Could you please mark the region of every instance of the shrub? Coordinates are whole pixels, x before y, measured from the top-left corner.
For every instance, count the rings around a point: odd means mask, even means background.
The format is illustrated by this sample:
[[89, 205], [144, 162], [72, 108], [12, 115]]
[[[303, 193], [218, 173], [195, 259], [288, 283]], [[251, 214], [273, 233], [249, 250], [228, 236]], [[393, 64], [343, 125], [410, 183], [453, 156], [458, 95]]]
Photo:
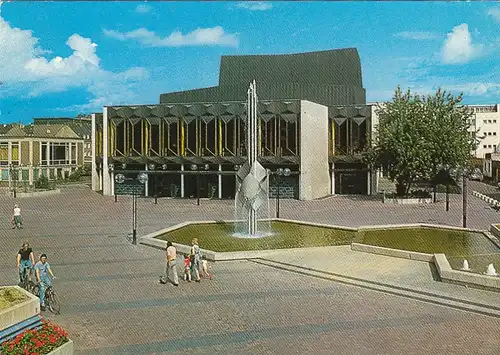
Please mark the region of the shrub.
[[70, 175], [69, 174], [68, 180], [72, 181], [76, 181], [80, 180], [80, 179], [82, 175], [81, 170], [77, 170], [74, 172]]
[[69, 341], [67, 334], [63, 329], [44, 319], [42, 319], [42, 325], [36, 329], [29, 329], [18, 335], [13, 339], [2, 343], [0, 347], [0, 353], [6, 355], [31, 354], [37, 354], [42, 355], [47, 354]]
[[38, 180], [36, 181], [35, 182], [35, 188], [40, 189], [49, 189], [50, 187], [48, 178], [45, 176], [40, 176]]
[[410, 192], [411, 197], [418, 198], [426, 198], [431, 197], [431, 195], [427, 190], [417, 189], [419, 190], [414, 190]]

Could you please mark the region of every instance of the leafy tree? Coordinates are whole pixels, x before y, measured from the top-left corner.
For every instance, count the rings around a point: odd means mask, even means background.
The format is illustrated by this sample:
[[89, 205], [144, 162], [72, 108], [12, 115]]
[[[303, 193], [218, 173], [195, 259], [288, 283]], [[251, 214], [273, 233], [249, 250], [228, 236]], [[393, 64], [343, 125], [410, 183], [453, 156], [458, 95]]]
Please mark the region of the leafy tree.
[[392, 101], [378, 106], [377, 111], [379, 122], [375, 129], [375, 138], [365, 153], [365, 161], [375, 168], [384, 168], [388, 173], [389, 178], [396, 183], [397, 194], [401, 196], [408, 195], [411, 185], [417, 181], [433, 179], [439, 171], [440, 166], [458, 167], [466, 165], [470, 158], [470, 153], [475, 142], [468, 132], [469, 125], [468, 121], [472, 114], [469, 109], [459, 104], [462, 100], [462, 95], [456, 97], [439, 89], [436, 94], [425, 97], [412, 94], [409, 89], [405, 94], [398, 85]]

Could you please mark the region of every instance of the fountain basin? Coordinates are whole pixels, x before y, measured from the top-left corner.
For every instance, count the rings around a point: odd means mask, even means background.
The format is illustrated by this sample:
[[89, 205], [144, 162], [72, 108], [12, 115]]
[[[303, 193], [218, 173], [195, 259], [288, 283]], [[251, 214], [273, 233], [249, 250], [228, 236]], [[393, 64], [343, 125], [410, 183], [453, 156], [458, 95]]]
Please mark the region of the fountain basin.
[[342, 245], [349, 245], [357, 236], [356, 229], [343, 227], [329, 226], [280, 220], [271, 220], [272, 235], [257, 237], [248, 237], [234, 236], [235, 222], [231, 221], [217, 221], [184, 223], [164, 232], [160, 231], [152, 238], [163, 241], [171, 241], [178, 244], [190, 245], [192, 238], [197, 237], [201, 248], [219, 252], [225, 252], [295, 248]]

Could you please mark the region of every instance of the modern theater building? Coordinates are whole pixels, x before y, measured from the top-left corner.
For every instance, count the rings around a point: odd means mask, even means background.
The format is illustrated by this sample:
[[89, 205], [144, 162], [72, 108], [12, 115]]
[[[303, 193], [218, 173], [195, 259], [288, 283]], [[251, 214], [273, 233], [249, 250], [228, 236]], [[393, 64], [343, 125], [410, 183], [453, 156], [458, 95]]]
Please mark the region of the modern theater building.
[[[92, 114], [92, 188], [106, 195], [130, 193], [132, 184], [138, 186], [134, 178], [141, 171], [148, 171], [149, 181], [139, 187], [142, 194], [186, 198], [197, 196], [215, 198], [233, 198], [235, 194], [235, 171], [246, 159], [246, 145], [245, 126], [247, 90], [251, 81], [256, 80], [258, 100], [258, 151], [260, 164], [274, 172], [279, 168], [290, 168], [292, 175], [280, 177], [280, 197], [308, 200], [335, 194], [370, 194], [376, 185], [375, 176], [361, 160], [360, 153], [367, 143], [367, 135], [373, 131], [375, 106], [367, 105], [363, 86], [360, 59], [356, 48], [285, 55], [222, 56], [218, 86], [185, 91], [161, 94], [159, 105], [113, 106], [104, 107], [103, 113]], [[114, 184], [114, 174], [122, 172], [131, 179], [122, 184]], [[271, 195], [276, 193], [275, 179], [271, 178]]]

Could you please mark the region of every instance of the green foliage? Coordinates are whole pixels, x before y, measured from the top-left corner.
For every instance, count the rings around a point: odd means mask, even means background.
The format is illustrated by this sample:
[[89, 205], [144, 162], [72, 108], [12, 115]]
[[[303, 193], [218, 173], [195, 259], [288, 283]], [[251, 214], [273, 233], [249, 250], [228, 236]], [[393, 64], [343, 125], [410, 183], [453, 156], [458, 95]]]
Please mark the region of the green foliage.
[[35, 188], [40, 189], [50, 189], [50, 186], [49, 181], [47, 177], [42, 175], [43, 176], [40, 176], [38, 180], [35, 181]]
[[439, 166], [458, 167], [468, 166], [470, 158], [470, 152], [475, 144], [475, 139], [468, 134], [469, 119], [472, 115], [471, 110], [460, 104], [463, 95], [456, 97], [439, 89], [435, 94], [424, 97], [412, 94], [409, 90], [404, 94], [398, 86], [392, 101], [378, 106], [377, 113], [380, 121], [375, 128], [375, 139], [364, 154], [364, 161], [375, 168], [384, 168], [388, 173], [388, 177], [396, 183], [397, 193], [400, 197], [409, 193], [411, 185], [418, 181], [427, 180], [432, 180], [440, 170]]
[[0, 289], [0, 310], [3, 310], [14, 305], [25, 301], [27, 298], [22, 292], [12, 287], [6, 287]]
[[81, 169], [77, 170], [70, 175], [69, 174], [68, 180], [73, 181], [78, 181], [80, 180], [82, 175], [82, 171], [80, 170]]

